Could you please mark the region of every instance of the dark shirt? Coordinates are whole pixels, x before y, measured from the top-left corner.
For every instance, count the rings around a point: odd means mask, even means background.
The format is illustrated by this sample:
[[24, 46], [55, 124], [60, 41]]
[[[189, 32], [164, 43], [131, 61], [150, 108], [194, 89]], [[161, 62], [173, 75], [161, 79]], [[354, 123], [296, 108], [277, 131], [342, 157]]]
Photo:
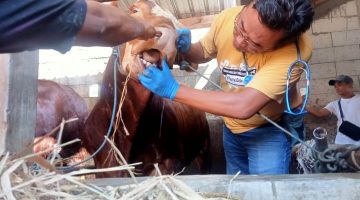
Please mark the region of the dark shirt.
[[76, 35], [84, 24], [87, 8], [85, 0], [0, 0], [0, 53], [10, 53], [28, 50], [43, 49], [54, 49], [62, 53], [70, 50]]

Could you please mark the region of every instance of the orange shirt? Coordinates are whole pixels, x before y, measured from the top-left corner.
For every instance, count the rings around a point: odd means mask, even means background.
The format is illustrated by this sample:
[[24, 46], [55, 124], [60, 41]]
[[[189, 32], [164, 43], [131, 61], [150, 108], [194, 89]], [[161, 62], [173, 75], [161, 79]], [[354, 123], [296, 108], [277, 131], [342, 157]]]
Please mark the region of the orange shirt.
[[[263, 93], [273, 100], [264, 107], [260, 112], [275, 121], [279, 120], [285, 108], [284, 101], [288, 71], [290, 66], [298, 57], [295, 42], [272, 51], [262, 53], [252, 54], [246, 53], [246, 58], [248, 65], [248, 72], [254, 76], [250, 82], [245, 86], [243, 82], [246, 75], [246, 70], [242, 53], [235, 49], [233, 45], [233, 35], [234, 21], [236, 16], [243, 8], [243, 6], [226, 9], [220, 13], [215, 20], [206, 36], [200, 40], [206, 58], [213, 57], [217, 58], [218, 65], [222, 73], [220, 86], [227, 92], [239, 92], [245, 87], [253, 88]], [[234, 133], [241, 133], [263, 125], [268, 122], [258, 115], [255, 115], [246, 120], [241, 120], [234, 118], [225, 117], [224, 120], [227, 127]], [[290, 80], [292, 107], [298, 106], [301, 102], [300, 96], [296, 90], [296, 84], [299, 80], [303, 70], [298, 67], [293, 72]], [[298, 42], [300, 47], [301, 56], [303, 60], [309, 60], [311, 56], [312, 48], [309, 36], [305, 33], [300, 37]], [[240, 98], [238, 103], [242, 103]]]

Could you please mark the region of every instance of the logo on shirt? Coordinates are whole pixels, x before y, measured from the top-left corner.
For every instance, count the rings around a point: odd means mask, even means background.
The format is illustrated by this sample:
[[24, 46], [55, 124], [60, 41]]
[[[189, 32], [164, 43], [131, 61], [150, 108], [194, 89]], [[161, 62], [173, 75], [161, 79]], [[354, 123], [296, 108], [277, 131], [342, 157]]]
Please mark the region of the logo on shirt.
[[252, 76], [256, 74], [256, 68], [254, 67], [249, 67], [247, 73], [246, 67], [244, 63], [242, 63], [239, 65], [231, 65], [228, 60], [226, 60], [220, 63], [220, 68], [223, 75], [227, 83], [232, 87], [236, 87], [245, 86], [244, 80], [247, 75], [252, 75]]

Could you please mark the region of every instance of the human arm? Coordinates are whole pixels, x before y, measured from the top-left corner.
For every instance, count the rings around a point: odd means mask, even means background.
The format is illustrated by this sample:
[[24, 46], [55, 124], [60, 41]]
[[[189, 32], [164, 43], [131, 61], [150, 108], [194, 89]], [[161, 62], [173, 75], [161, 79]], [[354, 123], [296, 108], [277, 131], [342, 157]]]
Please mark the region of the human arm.
[[315, 108], [308, 105], [305, 106], [307, 107], [305, 107], [308, 112], [312, 115], [318, 117], [326, 117], [331, 115], [331, 112], [325, 108], [317, 109], [315, 109]]
[[175, 96], [174, 101], [195, 107], [206, 112], [227, 117], [235, 118], [244, 120], [249, 118], [253, 116], [272, 100], [267, 96], [261, 92], [255, 89], [251, 88], [245, 88], [240, 92], [207, 91], [194, 89], [184, 85], [180, 85], [180, 87]]
[[152, 37], [156, 34], [154, 28], [143, 23], [137, 21], [128, 14], [112, 6], [104, 5], [94, 1], [76, 0], [27, 1], [18, 0], [4, 0], [0, 2], [1, 13], [0, 11], [0, 53], [9, 53], [40, 49], [53, 49], [63, 53], [67, 52], [76, 41], [76, 45], [87, 46], [114, 46], [134, 38], [139, 37], [145, 39]]
[[166, 63], [163, 59], [162, 65], [163, 71], [153, 66], [154, 67], [147, 68], [144, 73], [139, 75], [140, 82], [147, 88], [156, 94], [163, 97], [172, 99], [172, 100], [192, 106], [204, 111], [218, 115], [241, 119], [245, 119], [249, 118], [255, 114], [260, 110], [268, 103], [272, 100], [264, 94], [257, 90], [252, 88], [245, 88], [240, 92], [234, 93], [218, 91], [206, 91], [194, 89], [184, 85], [179, 85], [172, 76]]
[[87, 46], [93, 46], [97, 45], [102, 46], [115, 46], [122, 43], [126, 42], [135, 38], [145, 39], [145, 40], [153, 37], [157, 34], [155, 28], [142, 21], [138, 20], [130, 16], [128, 13], [124, 12], [117, 8], [109, 5], [105, 5], [98, 2], [92, 1], [86, 1], [87, 5], [87, 11], [84, 23], [77, 35], [76, 41], [76, 45]]
[[204, 53], [203, 48], [200, 42], [198, 42], [190, 45], [190, 47], [189, 51], [185, 53], [181, 53], [183, 59], [187, 60], [186, 61], [198, 64], [208, 62], [212, 59], [211, 57], [207, 58], [206, 59]]

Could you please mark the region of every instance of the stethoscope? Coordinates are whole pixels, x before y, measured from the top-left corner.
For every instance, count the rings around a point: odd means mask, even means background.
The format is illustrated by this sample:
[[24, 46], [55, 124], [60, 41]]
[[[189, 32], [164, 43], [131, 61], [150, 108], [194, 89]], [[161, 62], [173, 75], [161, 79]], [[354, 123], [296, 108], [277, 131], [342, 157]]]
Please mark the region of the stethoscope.
[[[300, 50], [298, 43], [299, 42], [295, 42], [297, 51], [297, 60], [294, 61], [290, 66], [288, 72], [286, 86], [286, 91], [285, 98], [286, 108], [284, 112], [293, 115], [301, 115], [306, 113], [308, 112], [304, 109], [307, 103], [309, 94], [310, 80], [310, 68], [309, 64], [305, 61], [301, 59], [301, 55]], [[289, 89], [291, 75], [293, 71], [295, 66], [299, 64], [303, 65], [301, 69], [305, 71], [306, 77], [306, 88], [305, 97], [302, 105], [300, 109], [301, 110], [293, 111], [291, 108], [290, 100], [289, 95]], [[246, 75], [243, 81], [243, 82], [246, 86], [252, 79], [254, 75], [250, 74], [248, 65], [245, 54], [246, 53], [242, 52], [243, 56], [244, 64], [246, 72]]]
[[250, 74], [248, 64], [246, 59], [245, 52], [242, 52], [244, 64], [246, 72], [246, 76], [245, 76], [243, 81], [244, 85], [247, 85], [252, 79], [254, 75]]

